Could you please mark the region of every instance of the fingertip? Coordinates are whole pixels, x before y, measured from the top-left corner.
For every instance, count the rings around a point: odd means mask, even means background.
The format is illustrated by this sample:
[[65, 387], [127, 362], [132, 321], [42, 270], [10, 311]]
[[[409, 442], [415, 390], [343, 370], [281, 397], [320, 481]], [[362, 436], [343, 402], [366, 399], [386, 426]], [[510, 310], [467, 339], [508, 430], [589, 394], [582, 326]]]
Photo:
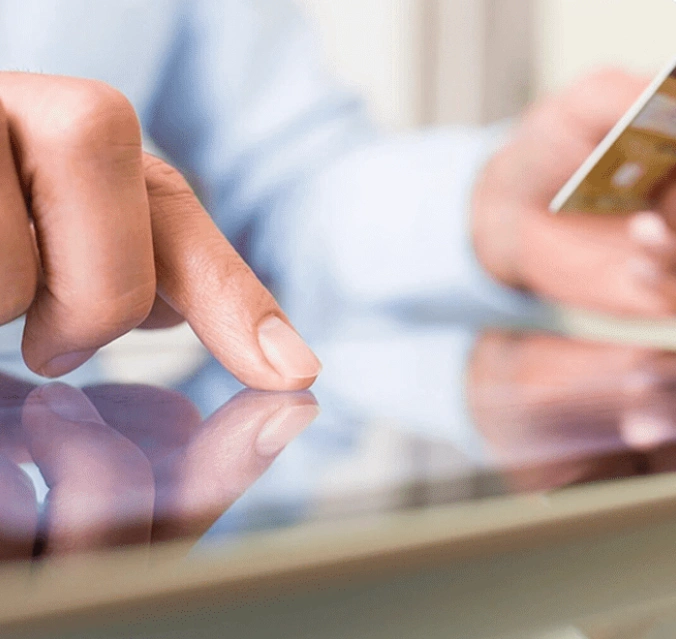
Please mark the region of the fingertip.
[[24, 423], [33, 423], [31, 417], [43, 418], [48, 415], [52, 417], [70, 422], [80, 423], [93, 422], [104, 423], [96, 408], [86, 395], [80, 390], [61, 382], [54, 382], [37, 387], [28, 395], [24, 407]]
[[321, 364], [310, 348], [287, 321], [273, 297], [242, 258], [231, 245], [199, 202], [183, 177], [174, 169], [155, 158], [145, 156], [145, 168], [153, 230], [157, 268], [157, 290], [164, 301], [179, 315], [185, 318], [205, 346], [237, 379], [250, 388], [269, 391], [294, 391], [310, 388], [321, 371]]
[[55, 357], [39, 368], [38, 373], [44, 377], [51, 379], [61, 377], [73, 371], [81, 366], [89, 360], [96, 353], [95, 349], [90, 350], [64, 354]]
[[295, 407], [299, 408], [312, 407], [318, 408], [319, 404], [311, 390], [303, 389], [296, 391], [263, 391], [250, 388], [246, 388], [241, 391], [231, 398], [223, 408], [240, 411], [250, 414], [263, 414], [270, 415], [283, 408]]
[[285, 381], [287, 388], [283, 390], [301, 390], [310, 387], [319, 375], [322, 369], [321, 363], [315, 354], [296, 331], [282, 319], [275, 315], [270, 315], [262, 320], [258, 327], [258, 339], [259, 345], [268, 362]]
[[669, 227], [663, 217], [658, 213], [650, 211], [636, 213], [629, 221], [629, 234], [634, 241], [643, 246], [649, 248], [656, 248], [662, 247], [669, 243], [670, 235]]
[[320, 413], [320, 408], [317, 404], [293, 403], [280, 409], [268, 418], [256, 437], [255, 447], [258, 454], [264, 457], [270, 457], [278, 454], [316, 420]]
[[276, 391], [283, 392], [300, 392], [309, 390], [315, 383], [319, 375], [305, 378], [285, 378], [278, 384], [274, 384], [267, 388], [261, 388], [260, 390]]

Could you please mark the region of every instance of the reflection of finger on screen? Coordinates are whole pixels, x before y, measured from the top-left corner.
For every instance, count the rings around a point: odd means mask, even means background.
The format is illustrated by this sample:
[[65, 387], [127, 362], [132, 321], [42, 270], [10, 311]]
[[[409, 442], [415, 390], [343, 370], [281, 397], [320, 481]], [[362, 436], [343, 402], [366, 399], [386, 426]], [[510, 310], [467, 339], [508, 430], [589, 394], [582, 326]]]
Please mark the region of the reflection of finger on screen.
[[21, 414], [24, 401], [35, 385], [0, 373], [0, 451], [17, 464], [31, 462], [30, 457], [26, 450], [21, 427]]
[[58, 553], [105, 548], [124, 544], [148, 542], [150, 538], [154, 497], [154, 482], [149, 462], [135, 445], [105, 423], [92, 404], [82, 392], [62, 384], [52, 384], [35, 389], [27, 399], [23, 412], [23, 423], [30, 451], [50, 490], [46, 502], [45, 530], [40, 533], [46, 537], [47, 552]]
[[197, 537], [204, 533], [263, 473], [287, 444], [315, 420], [320, 411], [311, 393], [268, 393], [245, 391], [237, 396], [218, 411], [197, 431], [185, 450], [156, 469], [157, 485], [156, 524], [153, 535], [157, 539], [169, 539], [179, 537]]
[[187, 397], [176, 391], [140, 384], [128, 385], [110, 384], [83, 388], [83, 390], [107, 424], [115, 428], [128, 439], [136, 444], [153, 463], [172, 451], [185, 446], [202, 421], [198, 410]]
[[620, 421], [620, 431], [622, 438], [629, 448], [641, 451], [648, 451], [672, 441], [676, 440], [676, 415], [665, 414], [657, 408], [644, 407], [626, 411]]

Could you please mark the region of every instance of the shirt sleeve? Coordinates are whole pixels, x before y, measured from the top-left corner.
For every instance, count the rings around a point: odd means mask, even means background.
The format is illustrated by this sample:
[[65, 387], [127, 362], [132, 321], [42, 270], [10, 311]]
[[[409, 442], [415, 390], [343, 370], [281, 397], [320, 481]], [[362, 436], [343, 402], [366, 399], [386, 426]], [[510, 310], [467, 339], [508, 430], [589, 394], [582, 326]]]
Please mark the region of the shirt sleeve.
[[504, 128], [449, 128], [385, 137], [371, 125], [360, 100], [336, 84], [326, 70], [306, 24], [287, 0], [190, 0], [177, 20], [176, 36], [154, 96], [142, 118], [146, 131], [169, 159], [195, 181], [198, 193], [222, 230], [268, 286], [272, 287], [294, 320], [328, 312], [338, 302], [344, 307], [406, 307], [439, 302], [450, 305], [479, 304], [516, 314], [531, 312], [534, 301], [499, 285], [484, 273], [473, 254], [468, 227], [470, 194], [477, 174], [504, 136]]

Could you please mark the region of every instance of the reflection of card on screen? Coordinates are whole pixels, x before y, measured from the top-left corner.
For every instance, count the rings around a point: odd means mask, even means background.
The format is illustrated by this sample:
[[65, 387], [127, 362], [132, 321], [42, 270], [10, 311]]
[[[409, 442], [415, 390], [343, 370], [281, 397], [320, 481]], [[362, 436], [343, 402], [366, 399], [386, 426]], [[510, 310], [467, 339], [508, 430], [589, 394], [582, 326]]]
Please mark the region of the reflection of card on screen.
[[656, 78], [650, 86], [557, 195], [550, 206], [552, 212], [576, 212], [606, 214], [627, 213], [653, 208], [662, 189], [672, 178], [676, 178], [676, 60]]

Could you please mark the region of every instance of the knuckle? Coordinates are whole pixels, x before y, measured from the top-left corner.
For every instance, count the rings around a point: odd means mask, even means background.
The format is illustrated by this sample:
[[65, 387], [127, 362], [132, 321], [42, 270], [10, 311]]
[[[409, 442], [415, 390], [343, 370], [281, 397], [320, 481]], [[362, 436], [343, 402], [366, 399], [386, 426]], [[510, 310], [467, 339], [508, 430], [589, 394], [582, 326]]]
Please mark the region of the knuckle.
[[61, 94], [58, 104], [54, 106], [49, 123], [44, 130], [45, 134], [54, 142], [69, 148], [98, 148], [110, 146], [134, 146], [141, 147], [141, 136], [140, 125], [134, 109], [129, 101], [121, 92], [102, 82], [96, 81], [79, 81], [72, 84]]
[[193, 256], [190, 266], [190, 279], [184, 283], [193, 293], [184, 293], [183, 297], [189, 299], [194, 297], [195, 291], [210, 292], [217, 292], [223, 302], [219, 319], [222, 325], [236, 332], [247, 326], [251, 317], [259, 317], [278, 308], [275, 300], [254, 274], [248, 265], [233, 251], [223, 252], [222, 246], [214, 246], [212, 251], [207, 243], [205, 252]]
[[190, 217], [189, 213], [204, 212], [200, 201], [188, 181], [178, 170], [156, 157], [144, 153], [144, 172], [147, 192], [149, 199], [151, 216], [156, 219], [173, 220], [173, 224], [182, 224], [187, 232], [190, 232], [186, 225]]
[[[676, 305], [665, 300], [660, 300], [655, 302], [649, 307], [645, 316], [648, 319], [656, 320], [660, 321], [673, 319], [676, 314]], [[633, 314], [640, 317], [644, 316], [643, 313], [635, 313]]]
[[162, 160], [149, 154], [144, 154], [144, 169], [149, 196], [161, 199], [166, 198], [185, 198], [187, 197], [194, 198], [195, 194], [186, 179], [178, 170]]
[[[243, 289], [248, 293], [255, 293], [263, 289], [262, 285], [257, 286], [258, 282], [250, 268], [242, 258], [233, 251], [224, 252], [221, 245], [214, 242], [211, 246], [207, 245], [203, 254], [195, 265], [195, 272], [199, 274], [200, 279], [208, 283], [213, 290], [223, 290], [235, 299], [243, 293]], [[223, 256], [219, 259], [213, 259], [213, 255], [219, 255], [219, 253]]]
[[609, 103], [614, 101], [627, 102], [633, 100], [645, 88], [647, 81], [620, 68], [610, 67], [604, 67], [583, 76], [571, 84], [563, 93], [564, 100], [568, 103], [582, 103], [590, 105]]
[[149, 316], [155, 297], [155, 285], [138, 287], [123, 293], [108, 293], [101, 291], [94, 295], [89, 296], [87, 304], [83, 305], [81, 299], [68, 301], [63, 304], [64, 313], [70, 317], [65, 330], [71, 334], [67, 337], [74, 341], [80, 341], [83, 335], [90, 335], [93, 342], [91, 346], [98, 347], [126, 333], [139, 326]]
[[144, 289], [136, 289], [118, 297], [104, 299], [99, 306], [99, 315], [102, 327], [108, 327], [113, 333], [124, 333], [135, 328], [147, 318], [151, 311], [154, 300], [155, 293], [154, 286], [152, 291]]
[[640, 309], [637, 315], [642, 315], [650, 319], [659, 320], [666, 320], [673, 319], [676, 314], [676, 298], [672, 295], [662, 290], [655, 290], [647, 297], [644, 309]]

